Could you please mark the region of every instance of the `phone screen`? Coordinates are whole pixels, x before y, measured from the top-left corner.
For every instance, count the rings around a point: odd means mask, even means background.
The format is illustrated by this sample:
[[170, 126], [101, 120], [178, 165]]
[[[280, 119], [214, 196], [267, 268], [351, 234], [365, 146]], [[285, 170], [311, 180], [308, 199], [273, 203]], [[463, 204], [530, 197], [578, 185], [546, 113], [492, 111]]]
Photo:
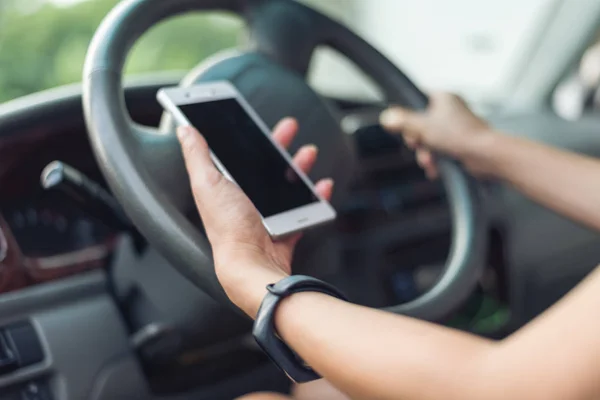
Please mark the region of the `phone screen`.
[[214, 154], [227, 170], [231, 176], [253, 203], [261, 215], [265, 218], [319, 201], [312, 191], [290, 166], [286, 160], [235, 98], [219, 100], [178, 106], [190, 123], [200, 131]]

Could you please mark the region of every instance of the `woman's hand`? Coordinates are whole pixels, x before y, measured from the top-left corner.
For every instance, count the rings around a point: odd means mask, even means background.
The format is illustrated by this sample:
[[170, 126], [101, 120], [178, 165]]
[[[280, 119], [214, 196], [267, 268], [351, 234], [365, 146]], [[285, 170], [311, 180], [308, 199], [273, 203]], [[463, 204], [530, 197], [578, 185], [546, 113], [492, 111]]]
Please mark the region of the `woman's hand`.
[[462, 99], [454, 95], [443, 93], [431, 95], [429, 109], [424, 112], [417, 112], [393, 106], [381, 114], [381, 123], [388, 131], [401, 134], [409, 148], [416, 150], [418, 163], [423, 167], [430, 178], [437, 177], [437, 172], [432, 152], [444, 153], [462, 162], [473, 174], [477, 175], [485, 173], [479, 167], [476, 158], [471, 156], [477, 151], [478, 143], [486, 140], [493, 135], [489, 125], [471, 112]]
[[[301, 235], [296, 235], [281, 241], [272, 240], [262, 223], [260, 215], [252, 203], [239, 187], [227, 180], [213, 164], [207, 143], [201, 135], [193, 127], [180, 127], [178, 133], [196, 204], [212, 247], [216, 273], [218, 278], [230, 300], [254, 319], [266, 291], [266, 285], [276, 282], [289, 275], [294, 248]], [[287, 148], [292, 141], [298, 129], [297, 121], [288, 118], [281, 121], [274, 130], [273, 136], [278, 143]], [[294, 163], [305, 172], [310, 171], [317, 157], [317, 148], [313, 146], [303, 146], [294, 157]], [[316, 187], [319, 194], [327, 200], [331, 197], [333, 186], [332, 180], [326, 179], [317, 183]]]

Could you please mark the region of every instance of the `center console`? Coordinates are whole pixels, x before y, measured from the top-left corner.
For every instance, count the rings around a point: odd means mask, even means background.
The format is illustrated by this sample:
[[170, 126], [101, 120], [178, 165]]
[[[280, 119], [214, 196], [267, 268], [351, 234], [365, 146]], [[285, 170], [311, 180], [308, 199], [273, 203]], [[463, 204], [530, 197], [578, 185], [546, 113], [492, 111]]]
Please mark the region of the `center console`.
[[345, 278], [344, 284], [347, 291], [354, 294], [353, 300], [374, 307], [385, 307], [412, 300], [434, 283], [446, 261], [450, 244], [450, 233], [451, 225], [445, 191], [441, 182], [427, 179], [415, 160], [414, 153], [403, 144], [400, 138], [386, 132], [376, 121], [379, 109], [350, 115], [345, 121], [345, 127], [354, 140], [359, 166], [359, 174], [354, 181], [348, 201], [339, 213], [337, 224], [344, 246], [344, 259], [342, 263], [346, 269], [345, 273], [339, 275]]
[[[126, 330], [115, 305], [106, 291], [106, 278], [103, 272], [99, 271], [81, 275], [50, 284], [42, 285], [3, 295], [0, 300], [0, 399], [5, 400], [16, 398], [24, 400], [78, 399], [99, 398], [94, 396], [95, 391], [101, 390], [102, 383], [98, 378], [117, 364], [127, 359], [134, 360]], [[130, 371], [122, 376], [122, 392], [127, 395], [130, 382], [140, 381], [135, 376], [139, 369]], [[138, 398], [138, 393], [131, 397], [120, 398]], [[135, 391], [141, 391], [138, 386]]]

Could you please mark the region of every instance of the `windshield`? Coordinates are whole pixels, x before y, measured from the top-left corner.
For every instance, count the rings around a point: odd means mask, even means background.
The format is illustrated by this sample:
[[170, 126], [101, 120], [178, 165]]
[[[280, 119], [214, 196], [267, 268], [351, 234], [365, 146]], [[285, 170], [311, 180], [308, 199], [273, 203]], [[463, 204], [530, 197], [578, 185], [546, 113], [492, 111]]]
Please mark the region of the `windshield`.
[[[517, 82], [518, 74], [535, 48], [545, 26], [558, 2], [547, 0], [508, 0], [496, 1], [472, 0], [306, 0], [313, 6], [345, 23], [398, 65], [419, 85], [426, 90], [445, 90], [459, 93], [473, 102], [497, 103], [507, 98]], [[329, 71], [319, 79], [320, 86], [327, 86], [331, 91], [344, 92], [348, 96], [361, 96], [368, 90], [362, 85], [353, 85], [352, 72]]]
[[[424, 89], [443, 89], [458, 92], [474, 102], [499, 103], [509, 95], [517, 81], [517, 76], [550, 14], [553, 0], [506, 0], [500, 1], [454, 0], [304, 0], [313, 6], [346, 23], [404, 69]], [[95, 30], [102, 19], [119, 0], [0, 0], [0, 102], [44, 89], [80, 81], [86, 49]], [[216, 51], [237, 45], [243, 30], [241, 22], [237, 18], [222, 14], [181, 16], [160, 26], [141, 39], [127, 65], [127, 73], [175, 70], [186, 71]], [[312, 66], [312, 81], [323, 92], [341, 97], [362, 98], [375, 95], [352, 69], [326, 51], [321, 54]]]

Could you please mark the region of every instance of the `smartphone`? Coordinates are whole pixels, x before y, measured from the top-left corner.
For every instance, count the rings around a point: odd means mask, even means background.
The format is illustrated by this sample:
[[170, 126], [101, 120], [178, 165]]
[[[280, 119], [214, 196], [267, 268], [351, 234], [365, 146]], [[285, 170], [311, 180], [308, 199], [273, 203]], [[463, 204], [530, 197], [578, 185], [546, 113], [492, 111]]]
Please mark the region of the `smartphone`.
[[204, 136], [210, 149], [213, 162], [226, 178], [238, 185], [250, 199], [260, 214], [264, 225], [272, 237], [279, 238], [334, 220], [336, 216], [334, 208], [325, 200], [319, 196], [309, 178], [293, 164], [291, 156], [271, 138], [270, 130], [248, 103], [230, 82], [220, 81], [183, 88], [162, 88], [157, 95], [157, 99], [166, 110], [172, 114], [178, 125], [192, 125]]

